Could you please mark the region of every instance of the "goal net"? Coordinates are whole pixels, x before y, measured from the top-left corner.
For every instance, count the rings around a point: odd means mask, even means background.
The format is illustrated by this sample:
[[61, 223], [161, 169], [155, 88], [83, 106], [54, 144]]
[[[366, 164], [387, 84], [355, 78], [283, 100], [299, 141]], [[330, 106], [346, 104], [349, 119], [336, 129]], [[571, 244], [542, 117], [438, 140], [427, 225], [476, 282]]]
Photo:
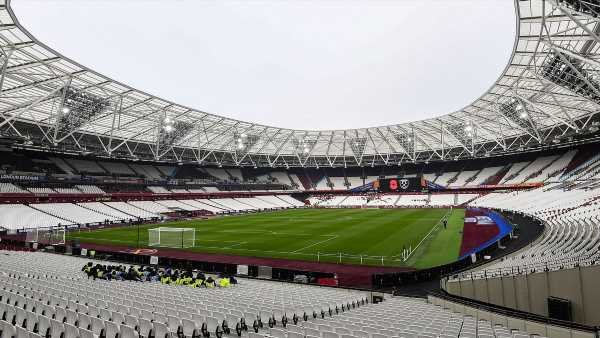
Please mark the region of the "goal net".
[[148, 229], [149, 235], [149, 239], [148, 244], [149, 246], [179, 248], [187, 248], [195, 246], [195, 229], [187, 228], [160, 227], [156, 228]]
[[65, 244], [65, 229], [32, 229], [26, 232], [26, 242], [38, 243], [48, 245], [58, 245]]

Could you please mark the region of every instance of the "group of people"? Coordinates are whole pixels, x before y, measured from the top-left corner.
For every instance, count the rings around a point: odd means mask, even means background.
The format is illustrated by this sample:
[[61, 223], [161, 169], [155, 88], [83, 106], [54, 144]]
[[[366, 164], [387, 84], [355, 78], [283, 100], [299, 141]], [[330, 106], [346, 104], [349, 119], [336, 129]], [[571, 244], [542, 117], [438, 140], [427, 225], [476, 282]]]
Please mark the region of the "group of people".
[[83, 266], [82, 270], [89, 278], [111, 280], [125, 280], [145, 282], [159, 282], [166, 285], [182, 285], [194, 288], [203, 287], [211, 288], [216, 287], [228, 287], [238, 283], [234, 276], [230, 276], [223, 274], [219, 274], [217, 278], [207, 275], [200, 271], [191, 269], [183, 270], [168, 268], [159, 268], [151, 266], [131, 266], [127, 267], [123, 265], [104, 265], [97, 263], [89, 262]]

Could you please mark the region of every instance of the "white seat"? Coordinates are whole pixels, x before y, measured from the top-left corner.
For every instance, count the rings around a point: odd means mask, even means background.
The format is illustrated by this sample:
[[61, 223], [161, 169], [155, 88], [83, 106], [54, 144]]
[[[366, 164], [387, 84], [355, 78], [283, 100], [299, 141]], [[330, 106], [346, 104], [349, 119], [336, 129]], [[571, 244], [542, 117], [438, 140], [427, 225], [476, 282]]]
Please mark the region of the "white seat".
[[171, 334], [166, 324], [158, 322], [154, 322], [153, 324], [154, 330], [154, 334], [155, 338], [170, 338]]
[[51, 334], [51, 338], [61, 338], [61, 336], [64, 332], [64, 325], [63, 323], [56, 320], [51, 319], [50, 322]]
[[120, 326], [120, 333], [119, 337], [122, 338], [139, 338], [139, 334], [133, 327], [123, 324], [121, 325]]
[[11, 324], [5, 321], [1, 320], [0, 321], [0, 329], [2, 330], [2, 334], [1, 338], [11, 338], [16, 335], [16, 328]]
[[[325, 331], [321, 333], [322, 338], [339, 338], [339, 335], [337, 333], [328, 331]], [[378, 338], [380, 337], [376, 337], [372, 336], [374, 338]]]
[[105, 328], [105, 337], [108, 338], [116, 338], [119, 334], [120, 332], [118, 324], [110, 321], [106, 321], [104, 322]]
[[64, 338], [79, 338], [80, 336], [79, 329], [71, 324], [65, 323], [64, 326], [65, 329], [65, 333]]
[[22, 327], [18, 326], [16, 328], [16, 338], [29, 338], [29, 334], [28, 330]]
[[80, 328], [79, 331], [79, 337], [82, 338], [95, 338], [93, 332], [82, 328]]

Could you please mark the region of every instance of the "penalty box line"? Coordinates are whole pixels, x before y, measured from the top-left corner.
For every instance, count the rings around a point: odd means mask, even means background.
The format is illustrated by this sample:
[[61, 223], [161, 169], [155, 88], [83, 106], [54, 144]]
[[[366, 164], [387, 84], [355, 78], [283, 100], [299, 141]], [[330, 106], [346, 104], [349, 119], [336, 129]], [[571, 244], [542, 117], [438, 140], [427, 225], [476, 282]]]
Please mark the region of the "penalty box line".
[[330, 241], [339, 237], [338, 235], [320, 235], [323, 236], [331, 236], [330, 238], [320, 241], [304, 247], [300, 249], [290, 252], [292, 253], [297, 253], [303, 251], [307, 249], [323, 243]]

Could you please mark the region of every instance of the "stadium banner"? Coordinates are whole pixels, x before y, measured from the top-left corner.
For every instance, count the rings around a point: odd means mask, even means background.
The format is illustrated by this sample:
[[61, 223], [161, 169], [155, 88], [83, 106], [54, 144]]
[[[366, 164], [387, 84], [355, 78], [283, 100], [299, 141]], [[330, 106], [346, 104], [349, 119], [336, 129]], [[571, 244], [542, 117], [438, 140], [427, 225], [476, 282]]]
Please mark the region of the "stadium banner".
[[445, 187], [444, 190], [458, 190], [479, 189], [486, 189], [490, 190], [503, 189], [514, 189], [535, 188], [544, 186], [544, 182], [529, 182], [531, 183], [508, 184], [484, 185], [472, 185], [453, 187]]
[[39, 176], [19, 175], [7, 174], [4, 174], [0, 175], [0, 180], [13, 181], [47, 181], [47, 177], [43, 176]]
[[391, 192], [427, 192], [427, 185], [425, 180], [421, 177], [405, 177], [403, 178], [385, 178], [379, 179], [373, 183], [373, 189], [384, 193]]

